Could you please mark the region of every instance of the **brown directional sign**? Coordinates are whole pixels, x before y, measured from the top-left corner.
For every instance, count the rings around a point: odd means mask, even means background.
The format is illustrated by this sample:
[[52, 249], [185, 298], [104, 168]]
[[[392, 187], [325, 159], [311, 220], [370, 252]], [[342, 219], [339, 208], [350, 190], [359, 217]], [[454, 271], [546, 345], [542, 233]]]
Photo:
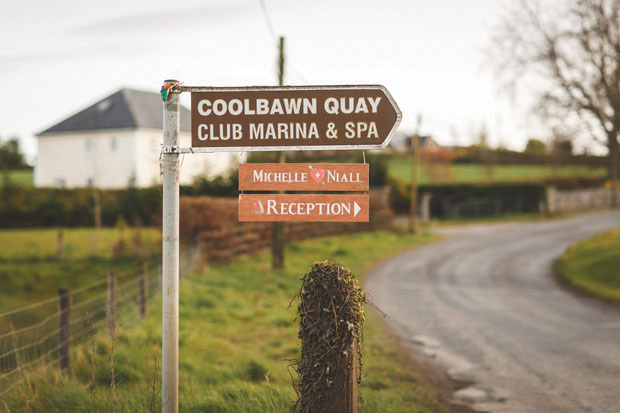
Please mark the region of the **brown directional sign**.
[[369, 198], [367, 194], [331, 194], [327, 195], [309, 194], [244, 194], [239, 196], [239, 221], [246, 222], [252, 221], [305, 222], [369, 222]]
[[382, 85], [364, 86], [271, 87], [229, 88], [206, 88], [191, 92], [191, 116], [192, 148], [217, 151], [307, 150], [336, 149], [380, 149], [385, 147], [396, 130], [401, 118], [401, 112], [389, 93]]
[[280, 164], [272, 163], [246, 163], [239, 166], [239, 190], [254, 191], [286, 190], [291, 191], [369, 191], [369, 169], [368, 164], [319, 164], [297, 163]]

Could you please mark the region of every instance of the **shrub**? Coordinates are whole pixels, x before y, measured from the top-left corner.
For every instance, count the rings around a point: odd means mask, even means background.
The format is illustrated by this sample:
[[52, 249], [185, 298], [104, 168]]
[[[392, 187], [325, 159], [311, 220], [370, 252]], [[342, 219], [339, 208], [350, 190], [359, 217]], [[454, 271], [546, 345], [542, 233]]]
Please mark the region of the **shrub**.
[[[85, 188], [76, 189], [34, 188], [15, 187], [0, 196], [0, 227], [7, 228], [15, 227], [86, 226], [94, 226], [94, 203], [93, 190]], [[139, 223], [150, 224], [154, 222], [153, 218], [161, 214], [161, 192], [159, 187], [149, 188], [131, 188], [123, 190], [99, 190], [103, 226], [113, 226], [119, 217], [131, 223]]]
[[201, 196], [203, 195], [221, 197], [236, 197], [238, 194], [239, 181], [238, 180], [238, 170], [236, 170], [231, 172], [230, 176], [226, 177], [218, 176], [211, 180], [202, 177], [197, 179], [192, 186], [186, 186], [181, 188], [181, 194], [185, 196]]
[[201, 231], [214, 230], [220, 230], [238, 225], [238, 201], [235, 197], [230, 199], [224, 198], [213, 198], [204, 196], [202, 197], [182, 197], [180, 201], [180, 215], [182, 218], [180, 221], [180, 238], [185, 239], [192, 240], [195, 234]]
[[[553, 178], [541, 182], [473, 184], [440, 184], [420, 185], [418, 191], [418, 199], [421, 199], [421, 193], [431, 193], [431, 217], [436, 218], [446, 218], [459, 215], [455, 208], [460, 204], [469, 203], [473, 204], [493, 201], [497, 204], [491, 209], [493, 214], [502, 214], [518, 212], [525, 213], [533, 213], [539, 211], [541, 201], [546, 201], [546, 187], [551, 186], [560, 190], [567, 190], [603, 186], [604, 178], [591, 178], [571, 177], [569, 178]], [[390, 185], [390, 196], [392, 207], [396, 213], [409, 213], [411, 185], [398, 180], [391, 180]], [[485, 216], [483, 210], [479, 216]]]
[[[498, 200], [498, 207], [493, 211], [499, 214], [518, 211], [523, 212], [538, 212], [540, 203], [545, 199], [546, 188], [544, 184], [514, 184], [461, 184], [439, 185], [421, 185], [418, 190], [419, 200], [423, 193], [431, 193], [431, 217], [436, 218], [446, 218], [456, 215], [455, 209], [457, 205], [469, 202], [478, 202], [491, 199]], [[411, 186], [398, 181], [391, 184], [391, 200], [393, 209], [399, 213], [405, 213], [409, 212]]]

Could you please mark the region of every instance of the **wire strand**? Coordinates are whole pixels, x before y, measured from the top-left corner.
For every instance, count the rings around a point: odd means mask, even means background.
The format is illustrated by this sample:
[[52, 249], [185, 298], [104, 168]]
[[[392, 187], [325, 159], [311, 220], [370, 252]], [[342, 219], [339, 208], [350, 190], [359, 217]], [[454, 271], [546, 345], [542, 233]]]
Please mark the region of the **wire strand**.
[[[55, 296], [54, 297], [50, 297], [40, 301], [20, 307], [10, 310], [0, 314], [0, 318], [2, 318], [16, 313], [34, 308], [57, 301], [59, 297]], [[94, 282], [81, 287], [76, 288], [71, 291], [72, 295], [75, 295], [81, 293], [97, 286], [104, 285], [107, 281], [107, 277], [101, 277], [103, 278]], [[116, 274], [122, 278], [136, 273], [134, 272], [136, 271], [130, 270], [129, 271]], [[159, 260], [159, 256], [146, 261], [147, 266], [151, 265]]]
[[[126, 288], [134, 283], [130, 280], [117, 287], [116, 303], [116, 309], [120, 311], [128, 304], [138, 305], [137, 300], [139, 292], [136, 284], [135, 291]], [[22, 345], [0, 355], [0, 360], [17, 353], [22, 352], [30, 348], [43, 345], [47, 340], [60, 332], [60, 327], [58, 327], [38, 338], [38, 340]], [[93, 319], [96, 314], [102, 315], [101, 313], [105, 314], [107, 303], [104, 306], [92, 312], [86, 312], [70, 322], [69, 326], [72, 327], [82, 322]], [[47, 317], [39, 323], [14, 332], [10, 332], [0, 337], [1, 338], [11, 336], [15, 337], [18, 333], [40, 327], [58, 315], [61, 312], [59, 311]], [[91, 298], [71, 308], [72, 312], [78, 306], [82, 306], [101, 298], [109, 292], [106, 291]], [[153, 278], [149, 286], [158, 282], [157, 278]], [[106, 316], [103, 320], [107, 320]]]
[[[266, 6], [265, 0], [259, 0], [261, 11], [265, 24], [273, 42], [277, 42], [278, 38], [268, 10]], [[294, 79], [296, 83], [307, 84], [307, 79], [298, 68], [295, 67], [290, 61], [290, 57], [288, 57], [286, 63], [285, 63], [289, 73], [285, 73], [285, 76], [288, 78]]]
[[276, 36], [275, 32], [274, 27], [270, 18], [265, 2], [265, 0], [259, 0], [260, 5], [262, 14], [269, 33], [274, 41], [275, 41], [277, 36]]
[[58, 298], [56, 297], [53, 297], [37, 302], [21, 307], [2, 313], [0, 313], [0, 318], [20, 312], [26, 310], [38, 307], [58, 300]]
[[[71, 306], [70, 311], [73, 316], [69, 326], [71, 334], [65, 341], [61, 342], [54, 337], [60, 334], [60, 325], [24, 344], [29, 332], [42, 328], [61, 314], [60, 310], [48, 315], [40, 321], [25, 327], [0, 335], [3, 350], [8, 343], [10, 350], [0, 355], [0, 361], [4, 360], [2, 369], [10, 371], [0, 374], [0, 381], [5, 381], [11, 377], [12, 382], [10, 386], [0, 391], [0, 396], [4, 396], [25, 380], [24, 371], [44, 359], [50, 363], [59, 359], [58, 351], [59, 345], [82, 341], [86, 335], [97, 336], [100, 332], [101, 327], [108, 322], [107, 311], [107, 301], [97, 304], [97, 308], [85, 312], [75, 311], [106, 297], [108, 293], [107, 289]], [[136, 278], [129, 278], [116, 286], [116, 321], [119, 326], [132, 324], [140, 319], [136, 312], [139, 307], [140, 292]], [[161, 269], [159, 265], [154, 266], [158, 258], [146, 262], [147, 269], [155, 273], [148, 277], [146, 284], [148, 298], [156, 297], [159, 293], [159, 287], [161, 280]], [[56, 301], [57, 297], [47, 299], [3, 313], [1, 317], [44, 305]], [[107, 277], [73, 290], [72, 294], [75, 295], [105, 284]], [[116, 275], [117, 279], [136, 274], [134, 270]], [[20, 364], [20, 360], [30, 359], [24, 364]], [[15, 377], [21, 373], [21, 378]], [[84, 324], [82, 328], [76, 326]], [[11, 368], [14, 362], [16, 367]], [[18, 342], [24, 343], [18, 346]]]

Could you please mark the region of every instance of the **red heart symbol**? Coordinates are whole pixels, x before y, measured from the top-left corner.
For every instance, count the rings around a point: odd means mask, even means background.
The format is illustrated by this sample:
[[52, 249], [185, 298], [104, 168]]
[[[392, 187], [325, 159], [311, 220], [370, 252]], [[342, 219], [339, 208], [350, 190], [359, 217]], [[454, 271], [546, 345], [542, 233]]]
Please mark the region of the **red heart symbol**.
[[325, 174], [325, 173], [324, 169], [312, 169], [311, 174], [311, 176], [316, 183], [319, 184], [322, 180]]

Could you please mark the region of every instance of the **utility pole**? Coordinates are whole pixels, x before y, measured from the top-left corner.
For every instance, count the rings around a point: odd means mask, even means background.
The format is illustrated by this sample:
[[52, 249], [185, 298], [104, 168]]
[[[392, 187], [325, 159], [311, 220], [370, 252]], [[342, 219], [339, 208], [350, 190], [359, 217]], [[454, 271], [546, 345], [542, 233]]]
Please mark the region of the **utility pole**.
[[[285, 234], [284, 231], [284, 222], [274, 222], [272, 225], [272, 269], [278, 269], [283, 268], [284, 264]], [[280, 35], [279, 40], [278, 67], [278, 86], [284, 86], [284, 65], [285, 61], [284, 52], [284, 37]], [[286, 163], [286, 155], [284, 151], [280, 151], [278, 154], [278, 163]]]
[[[162, 237], [162, 409], [162, 413], [178, 413], [178, 363], [179, 305], [179, 211], [178, 150], [179, 122], [180, 106], [179, 102], [180, 93], [171, 87], [163, 106], [163, 143], [161, 159], [161, 165], [163, 173]], [[164, 85], [171, 82], [177, 86], [178, 80], [165, 80]]]
[[416, 234], [417, 230], [416, 214], [417, 214], [418, 173], [420, 159], [419, 150], [419, 143], [420, 137], [419, 133], [422, 120], [422, 115], [417, 116], [416, 130], [414, 135], [412, 138], [412, 161], [411, 180], [410, 203], [409, 230], [410, 234]]
[[282, 35], [279, 38], [279, 42], [278, 69], [278, 85], [283, 87], [284, 83], [284, 66], [285, 62], [284, 51], [284, 43], [285, 39]]

